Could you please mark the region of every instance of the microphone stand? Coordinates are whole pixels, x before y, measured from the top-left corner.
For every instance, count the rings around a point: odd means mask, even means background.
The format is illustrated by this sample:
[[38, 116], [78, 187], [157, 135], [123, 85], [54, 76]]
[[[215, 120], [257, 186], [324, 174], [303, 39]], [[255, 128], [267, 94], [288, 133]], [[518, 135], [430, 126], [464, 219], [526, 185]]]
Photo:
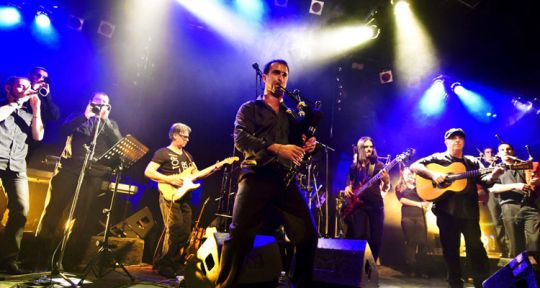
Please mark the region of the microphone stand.
[[325, 223], [325, 230], [324, 237], [328, 237], [329, 233], [329, 193], [328, 189], [329, 181], [329, 155], [328, 151], [336, 152], [335, 151], [335, 149], [323, 143], [319, 142], [316, 143], [320, 145], [324, 148], [325, 154], [325, 180], [326, 184], [325, 199], [325, 216], [326, 214]]
[[[60, 254], [57, 262], [54, 263], [56, 267], [53, 267], [52, 271], [56, 271], [58, 274], [60, 276], [70, 283], [74, 287], [78, 286], [64, 274], [63, 262], [65, 254], [66, 246], [70, 236], [73, 224], [73, 218], [78, 199], [80, 192], [85, 176], [88, 165], [93, 158], [95, 151], [95, 147], [97, 142], [97, 138], [99, 133], [101, 124], [105, 125], [102, 121], [101, 117], [95, 116], [98, 122], [95, 129], [92, 141], [89, 145], [83, 145], [86, 151], [85, 156], [78, 179], [72, 202], [64, 230], [63, 238], [62, 239], [60, 249]], [[51, 271], [51, 279], [53, 273]]]

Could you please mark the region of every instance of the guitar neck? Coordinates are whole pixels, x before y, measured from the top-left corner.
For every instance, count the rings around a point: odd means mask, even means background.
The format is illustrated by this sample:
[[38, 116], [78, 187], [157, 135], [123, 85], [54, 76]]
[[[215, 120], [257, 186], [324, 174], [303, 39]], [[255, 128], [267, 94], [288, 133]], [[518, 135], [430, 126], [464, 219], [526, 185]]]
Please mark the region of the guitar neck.
[[448, 179], [451, 180], [457, 180], [461, 179], [477, 177], [477, 176], [485, 174], [491, 172], [494, 168], [492, 167], [488, 167], [490, 168], [486, 168], [475, 170], [467, 171], [462, 173], [456, 174], [452, 174], [448, 176]]
[[363, 192], [363, 191], [370, 187], [377, 181], [382, 177], [382, 171], [384, 170], [388, 171], [394, 167], [399, 161], [398, 157], [388, 164], [380, 171], [367, 182], [355, 193], [357, 197], [359, 195]]

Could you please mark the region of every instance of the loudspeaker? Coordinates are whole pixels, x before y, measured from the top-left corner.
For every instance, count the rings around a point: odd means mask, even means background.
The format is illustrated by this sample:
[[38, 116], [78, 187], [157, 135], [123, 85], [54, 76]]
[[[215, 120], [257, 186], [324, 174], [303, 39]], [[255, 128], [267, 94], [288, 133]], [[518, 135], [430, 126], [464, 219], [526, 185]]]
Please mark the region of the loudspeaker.
[[[260, 283], [277, 281], [282, 269], [282, 265], [281, 256], [278, 245], [274, 237], [270, 236], [257, 235], [252, 249], [239, 273], [237, 285]], [[214, 287], [213, 284], [217, 279], [219, 272], [219, 260], [223, 243], [228, 236], [228, 233], [221, 233], [217, 232], [208, 236], [197, 252], [197, 254], [187, 266], [185, 275], [186, 287]]]
[[[137, 265], [142, 263], [142, 259], [144, 248], [144, 240], [137, 238], [125, 238], [109, 237], [108, 240], [112, 251], [116, 257], [118, 261], [125, 265]], [[85, 252], [81, 264], [85, 264], [89, 263], [92, 259], [98, 252], [98, 246], [96, 245], [98, 242], [103, 240], [103, 236], [92, 236], [90, 243]]]
[[378, 273], [376, 265], [369, 246], [366, 240], [330, 239], [320, 238], [318, 242], [318, 247], [315, 258], [313, 276], [313, 282], [321, 284], [331, 284], [331, 287], [378, 287]]
[[149, 208], [145, 207], [123, 221], [117, 224], [110, 228], [112, 234], [119, 237], [138, 238], [144, 239], [149, 232], [155, 224], [152, 214]]
[[483, 288], [497, 288], [520, 287], [537, 288], [540, 283], [540, 268], [539, 264], [540, 258], [540, 252], [530, 252], [524, 251], [517, 256], [505, 266], [496, 272], [490, 277], [483, 282]]

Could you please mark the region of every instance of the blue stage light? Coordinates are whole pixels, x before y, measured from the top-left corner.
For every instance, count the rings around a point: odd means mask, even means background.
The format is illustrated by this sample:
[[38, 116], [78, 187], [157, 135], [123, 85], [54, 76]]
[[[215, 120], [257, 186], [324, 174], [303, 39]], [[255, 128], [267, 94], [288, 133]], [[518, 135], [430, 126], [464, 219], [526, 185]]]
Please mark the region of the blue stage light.
[[21, 15], [18, 9], [14, 7], [6, 6], [0, 6], [0, 28], [7, 27], [12, 27], [16, 26], [21, 23]]
[[36, 25], [41, 28], [49, 28], [51, 25], [51, 21], [49, 17], [45, 12], [40, 11], [36, 13], [35, 20]]
[[436, 79], [432, 84], [424, 93], [419, 103], [420, 110], [424, 115], [429, 116], [436, 116], [440, 114], [444, 111], [447, 94], [445, 90], [444, 81], [441, 79]]
[[265, 3], [260, 0], [235, 0], [235, 7], [238, 13], [244, 18], [254, 21], [260, 21], [263, 17], [266, 11]]

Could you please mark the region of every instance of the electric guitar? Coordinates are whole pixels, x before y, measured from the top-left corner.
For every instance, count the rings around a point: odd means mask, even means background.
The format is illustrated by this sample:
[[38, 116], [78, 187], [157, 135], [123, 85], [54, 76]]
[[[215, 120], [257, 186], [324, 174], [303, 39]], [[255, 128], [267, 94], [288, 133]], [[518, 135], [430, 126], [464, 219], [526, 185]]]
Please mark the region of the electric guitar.
[[193, 166], [191, 166], [187, 169], [183, 171], [178, 175], [183, 181], [183, 185], [179, 187], [175, 186], [165, 183], [158, 183], [158, 188], [165, 200], [170, 201], [176, 201], [182, 198], [186, 194], [190, 191], [200, 187], [201, 183], [192, 183], [196, 180], [207, 176], [215, 170], [220, 169], [223, 165], [227, 164], [231, 164], [239, 160], [239, 157], [229, 157], [217, 163], [195, 173], [192, 171], [196, 168]]
[[[426, 167], [429, 171], [447, 174], [445, 181], [439, 184], [437, 184], [432, 180], [416, 174], [416, 189], [419, 196], [426, 201], [433, 201], [437, 200], [448, 191], [456, 193], [462, 192], [467, 186], [467, 178], [474, 177], [492, 172], [495, 167], [482, 168], [482, 169], [467, 171], [465, 165], [460, 162], [456, 162], [447, 166], [443, 166], [438, 164], [432, 163], [426, 165]], [[532, 162], [524, 162], [511, 165], [502, 164], [498, 165], [506, 169], [517, 170], [524, 170], [532, 168]]]
[[360, 198], [361, 194], [379, 180], [382, 176], [382, 171], [386, 171], [389, 172], [397, 163], [402, 162], [406, 160], [412, 156], [416, 151], [412, 148], [408, 148], [407, 151], [399, 155], [382, 169], [375, 175], [365, 183], [363, 185], [353, 189], [354, 195], [350, 197], [346, 197], [345, 200], [344, 206], [341, 212], [342, 217], [346, 217], [351, 214], [354, 210], [356, 206], [362, 204], [362, 200]]

